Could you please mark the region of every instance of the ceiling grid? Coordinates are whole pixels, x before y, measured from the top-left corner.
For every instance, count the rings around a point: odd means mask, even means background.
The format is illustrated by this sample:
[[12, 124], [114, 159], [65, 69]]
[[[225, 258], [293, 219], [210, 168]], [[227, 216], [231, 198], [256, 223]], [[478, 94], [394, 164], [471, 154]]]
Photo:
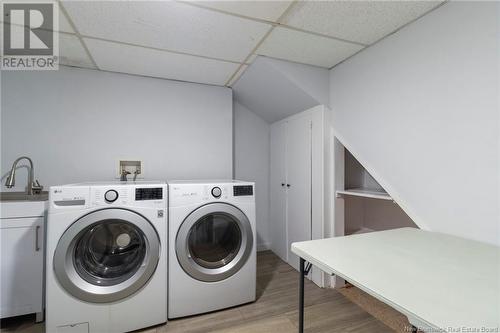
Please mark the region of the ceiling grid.
[[[407, 25], [440, 6], [444, 1], [397, 1], [389, 2], [355, 1], [350, 2], [324, 1], [145, 1], [108, 2], [96, 1], [69, 1], [59, 0], [61, 12], [62, 44], [61, 64], [80, 67], [92, 67], [103, 70], [225, 86], [232, 86], [258, 55], [327, 68], [331, 68]], [[158, 74], [151, 64], [140, 63], [142, 58], [158, 63]]]
[[[228, 80], [225, 85], [229, 86], [230, 83], [233, 84], [238, 80], [237, 73], [240, 77], [243, 72], [241, 69], [242, 69], [245, 63], [255, 54], [258, 49], [264, 42], [272, 32], [274, 30], [275, 26], [273, 25], [247, 56], [245, 59], [244, 63], [240, 65], [240, 66], [233, 74]], [[292, 1], [290, 4], [280, 16], [277, 20], [277, 23], [281, 22], [281, 21], [290, 11], [296, 3], [298, 1]]]
[[66, 20], [81, 44], [85, 52], [92, 64], [96, 69], [99, 69], [99, 67], [93, 58], [81, 35], [80, 35], [78, 30], [74, 23], [72, 21], [68, 14], [61, 3], [58, 1], [60, 13], [65, 19]]

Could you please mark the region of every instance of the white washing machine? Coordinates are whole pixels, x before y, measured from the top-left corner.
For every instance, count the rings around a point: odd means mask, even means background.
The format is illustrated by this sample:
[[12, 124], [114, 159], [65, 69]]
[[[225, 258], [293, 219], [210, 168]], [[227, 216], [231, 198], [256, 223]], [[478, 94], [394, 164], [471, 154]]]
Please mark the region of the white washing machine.
[[256, 238], [254, 182], [226, 181], [169, 181], [169, 223], [168, 318], [174, 318], [192, 315], [230, 307], [256, 300]]
[[138, 182], [129, 184], [117, 182], [113, 183], [87, 183], [50, 187], [47, 234], [46, 289], [46, 332], [86, 332], [97, 333], [130, 331], [166, 322], [167, 310], [166, 270], [167, 260], [167, 197], [168, 189], [165, 183]]

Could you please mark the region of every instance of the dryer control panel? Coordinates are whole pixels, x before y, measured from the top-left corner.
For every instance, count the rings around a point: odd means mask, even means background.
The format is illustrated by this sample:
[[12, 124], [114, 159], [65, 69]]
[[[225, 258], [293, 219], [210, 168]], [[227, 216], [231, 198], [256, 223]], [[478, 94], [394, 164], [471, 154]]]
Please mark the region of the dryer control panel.
[[216, 202], [221, 201], [238, 203], [239, 202], [252, 202], [255, 200], [254, 193], [254, 184], [250, 182], [238, 182], [203, 183], [172, 182], [169, 186], [170, 207], [179, 206], [196, 203], [203, 204], [209, 202]]

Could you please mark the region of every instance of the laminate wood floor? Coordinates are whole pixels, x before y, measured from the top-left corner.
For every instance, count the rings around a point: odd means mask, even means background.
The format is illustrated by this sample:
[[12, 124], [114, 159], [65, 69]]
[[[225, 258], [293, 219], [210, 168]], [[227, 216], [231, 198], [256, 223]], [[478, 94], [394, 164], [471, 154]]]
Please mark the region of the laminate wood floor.
[[[298, 300], [298, 273], [290, 266], [282, 261], [270, 251], [258, 252], [257, 287], [257, 301], [252, 303], [233, 308], [202, 315], [168, 321], [168, 325], [162, 325], [139, 331], [145, 333], [252, 333], [257, 332], [266, 333], [297, 332], [298, 318], [297, 306]], [[358, 332], [377, 333], [394, 332], [391, 328], [375, 318], [336, 290], [319, 288], [311, 282], [306, 280], [305, 287], [305, 329], [306, 333], [335, 332]], [[34, 324], [34, 316], [25, 316], [3, 320], [1, 332], [41, 333], [44, 329], [44, 324]]]

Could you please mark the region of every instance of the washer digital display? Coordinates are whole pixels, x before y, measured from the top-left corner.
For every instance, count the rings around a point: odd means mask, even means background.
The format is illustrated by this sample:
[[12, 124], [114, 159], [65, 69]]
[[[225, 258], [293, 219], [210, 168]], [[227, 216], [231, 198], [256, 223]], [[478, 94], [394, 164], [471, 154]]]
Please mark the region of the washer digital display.
[[160, 188], [136, 188], [135, 193], [135, 199], [136, 201], [147, 200], [159, 200], [163, 199], [163, 190], [160, 186]]
[[233, 194], [235, 197], [238, 196], [252, 196], [253, 194], [253, 186], [251, 185], [237, 185], [233, 187]]

